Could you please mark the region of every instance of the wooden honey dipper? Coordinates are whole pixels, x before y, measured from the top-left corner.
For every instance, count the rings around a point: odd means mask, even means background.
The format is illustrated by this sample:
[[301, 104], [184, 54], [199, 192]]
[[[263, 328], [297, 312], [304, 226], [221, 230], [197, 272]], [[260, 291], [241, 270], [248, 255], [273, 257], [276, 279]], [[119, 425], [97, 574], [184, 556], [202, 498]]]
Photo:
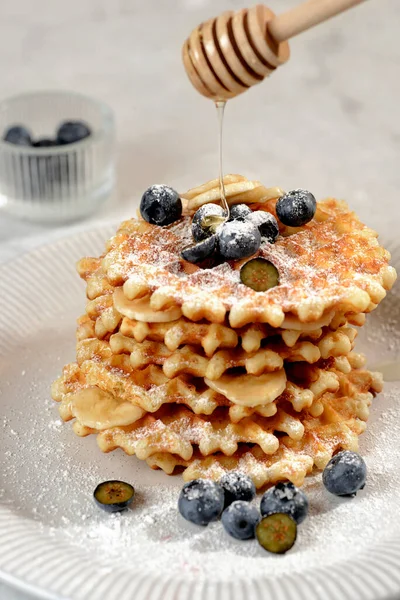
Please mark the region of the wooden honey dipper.
[[319, 23], [360, 3], [365, 0], [308, 0], [278, 17], [268, 8], [262, 4], [235, 12], [226, 12], [199, 25], [185, 42], [182, 50], [184, 66], [190, 80], [196, 89], [203, 95], [216, 101], [223, 102], [240, 94], [261, 81], [289, 59], [290, 52], [287, 40]]

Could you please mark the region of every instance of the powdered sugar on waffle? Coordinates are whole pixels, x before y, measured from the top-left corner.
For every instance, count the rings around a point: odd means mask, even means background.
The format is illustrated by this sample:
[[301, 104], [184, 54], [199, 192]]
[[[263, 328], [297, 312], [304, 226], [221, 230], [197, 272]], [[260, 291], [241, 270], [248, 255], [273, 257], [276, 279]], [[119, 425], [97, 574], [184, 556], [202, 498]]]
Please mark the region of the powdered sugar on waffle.
[[179, 257], [182, 250], [193, 243], [190, 217], [184, 217], [180, 222], [165, 228], [147, 225], [143, 233], [136, 231], [106, 256], [105, 268], [112, 281], [119, 283], [131, 278], [143, 278], [150, 290], [154, 291], [165, 286], [168, 290], [168, 295], [179, 305], [188, 302], [204, 302], [209, 293], [229, 310], [241, 301], [249, 308], [262, 311], [268, 305], [274, 305], [286, 312], [293, 312], [300, 315], [300, 304], [308, 304], [305, 321], [313, 311], [309, 306], [314, 303], [315, 318], [319, 318], [323, 311], [336, 306], [339, 310], [341, 301], [349, 311], [355, 303], [354, 311], [365, 310], [368, 305], [368, 294], [372, 293], [371, 300], [377, 303], [394, 281], [394, 272], [387, 269], [389, 255], [378, 244], [375, 233], [363, 225], [344, 203], [328, 200], [319, 203], [316, 218], [298, 231], [291, 231], [289, 236], [280, 236], [275, 244], [262, 243], [258, 255], [269, 260], [278, 268], [281, 284], [265, 292], [257, 292], [240, 283], [239, 270], [243, 261], [232, 261], [205, 268], [187, 264]]

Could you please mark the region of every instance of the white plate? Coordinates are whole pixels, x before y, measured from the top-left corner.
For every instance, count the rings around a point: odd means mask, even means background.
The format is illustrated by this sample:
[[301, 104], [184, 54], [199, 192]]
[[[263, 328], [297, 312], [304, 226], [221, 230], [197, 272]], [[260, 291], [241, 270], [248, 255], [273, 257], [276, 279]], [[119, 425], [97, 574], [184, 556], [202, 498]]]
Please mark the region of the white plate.
[[[34, 252], [0, 268], [0, 455], [2, 463], [0, 477], [0, 577], [44, 598], [82, 600], [259, 600], [271, 597], [275, 600], [347, 600], [400, 598], [400, 428], [399, 385], [388, 383], [385, 394], [376, 398], [368, 430], [360, 444], [369, 468], [368, 485], [353, 501], [334, 498], [324, 491], [319, 475], [307, 481], [305, 488], [311, 501], [311, 516], [300, 526], [298, 540], [292, 551], [283, 556], [268, 555], [253, 542], [237, 542], [226, 536], [219, 522], [203, 529], [189, 525], [180, 518], [175, 507], [182, 479], [149, 470], [146, 465], [118, 451], [105, 456], [99, 452], [94, 437], [82, 439], [74, 436], [70, 425], [60, 422], [56, 404], [50, 399], [49, 386], [64, 364], [74, 359], [74, 319], [85, 310], [84, 286], [74, 271], [74, 263], [81, 255], [97, 255], [112, 232], [109, 228], [73, 237]], [[389, 360], [396, 355], [400, 344], [400, 303], [393, 292], [368, 322], [368, 336], [364, 335], [361, 344], [375, 362]], [[114, 477], [133, 482], [138, 492], [133, 509], [124, 514], [111, 517], [98, 509], [91, 499], [96, 483]]]

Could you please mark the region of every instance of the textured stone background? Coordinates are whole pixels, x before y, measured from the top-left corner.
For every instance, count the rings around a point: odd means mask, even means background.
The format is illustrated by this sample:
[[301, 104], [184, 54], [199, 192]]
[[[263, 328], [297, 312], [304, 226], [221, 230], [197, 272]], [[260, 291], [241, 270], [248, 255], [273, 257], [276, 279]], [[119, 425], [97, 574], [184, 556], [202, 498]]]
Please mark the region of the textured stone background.
[[[0, 263], [36, 245], [99, 222], [134, 214], [142, 191], [153, 182], [166, 182], [181, 190], [217, 176], [216, 114], [212, 103], [197, 95], [187, 81], [180, 59], [180, 45], [190, 30], [202, 20], [223, 10], [240, 8], [247, 3], [231, 0], [1, 0], [0, 5], [0, 49], [1, 95], [5, 97], [21, 92], [38, 89], [71, 89], [89, 94], [108, 102], [116, 112], [118, 131], [118, 187], [114, 198], [96, 215], [82, 223], [57, 229], [15, 221], [0, 212]], [[225, 144], [225, 171], [241, 173], [284, 188], [306, 187], [319, 198], [329, 195], [347, 199], [366, 222], [388, 238], [397, 239], [400, 222], [398, 199], [400, 184], [399, 154], [400, 136], [400, 37], [398, 32], [400, 2], [392, 0], [370, 0], [359, 7], [293, 40], [291, 60], [267, 81], [228, 104], [226, 113]], [[297, 0], [271, 0], [270, 7], [280, 12], [296, 4]], [[0, 585], [0, 600], [19, 600], [27, 598]]]

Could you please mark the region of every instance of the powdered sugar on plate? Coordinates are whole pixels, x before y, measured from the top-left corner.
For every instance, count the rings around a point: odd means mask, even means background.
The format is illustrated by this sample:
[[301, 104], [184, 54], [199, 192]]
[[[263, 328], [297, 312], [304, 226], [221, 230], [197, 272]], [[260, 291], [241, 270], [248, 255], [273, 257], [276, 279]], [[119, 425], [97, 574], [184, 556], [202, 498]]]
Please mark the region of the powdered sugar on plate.
[[[183, 573], [188, 577], [227, 581], [234, 577], [256, 577], [266, 570], [275, 577], [285, 573], [299, 572], [309, 568], [316, 568], [320, 563], [331, 564], [343, 560], [349, 560], [361, 552], [388, 538], [388, 534], [400, 533], [399, 525], [393, 522], [400, 485], [398, 466], [400, 462], [400, 448], [395, 449], [388, 461], [386, 444], [382, 444], [381, 429], [385, 428], [384, 441], [388, 443], [400, 436], [400, 408], [399, 404], [385, 410], [373, 425], [363, 444], [368, 470], [367, 487], [353, 499], [335, 498], [323, 489], [320, 475], [310, 478], [304, 487], [310, 501], [310, 513], [308, 518], [299, 528], [299, 536], [295, 548], [282, 559], [267, 553], [260, 548], [256, 541], [238, 542], [227, 535], [220, 523], [212, 523], [207, 528], [198, 527], [184, 521], [177, 511], [179, 488], [162, 485], [140, 488], [139, 506], [134, 503], [131, 511], [111, 517], [92, 510], [83, 525], [72, 523], [64, 529], [73, 544], [86, 552], [95, 553], [99, 561], [131, 563], [142, 572], [148, 570], [158, 573], [163, 572], [177, 576]], [[386, 393], [385, 403], [391, 406], [400, 400], [399, 392]], [[254, 502], [259, 504], [260, 494]]]

